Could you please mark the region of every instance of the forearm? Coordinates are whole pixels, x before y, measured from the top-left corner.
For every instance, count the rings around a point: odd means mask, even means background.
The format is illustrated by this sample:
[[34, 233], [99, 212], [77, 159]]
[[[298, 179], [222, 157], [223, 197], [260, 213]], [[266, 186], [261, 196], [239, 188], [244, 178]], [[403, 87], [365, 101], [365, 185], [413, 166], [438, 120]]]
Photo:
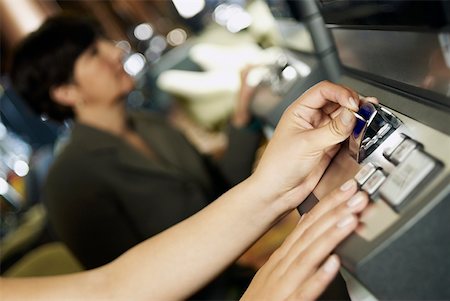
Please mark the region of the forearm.
[[[189, 296], [211, 280], [235, 260], [256, 240], [269, 228], [276, 219], [287, 211], [287, 206], [285, 208], [268, 197], [261, 196], [259, 190], [255, 190], [256, 185], [251, 184], [252, 179], [248, 179], [222, 196], [206, 208], [188, 219], [132, 249], [106, 268], [112, 281], [109, 290], [117, 290], [117, 299], [127, 298], [129, 292], [133, 291], [139, 293], [132, 299], [172, 300], [185, 298]], [[121, 283], [120, 287], [113, 284]]]
[[86, 271], [72, 274], [40, 277], [8, 278], [0, 277], [0, 300], [5, 301], [14, 301], [31, 300], [35, 301], [70, 300], [92, 300], [107, 299], [110, 292], [104, 291], [106, 280], [105, 273], [100, 269]]

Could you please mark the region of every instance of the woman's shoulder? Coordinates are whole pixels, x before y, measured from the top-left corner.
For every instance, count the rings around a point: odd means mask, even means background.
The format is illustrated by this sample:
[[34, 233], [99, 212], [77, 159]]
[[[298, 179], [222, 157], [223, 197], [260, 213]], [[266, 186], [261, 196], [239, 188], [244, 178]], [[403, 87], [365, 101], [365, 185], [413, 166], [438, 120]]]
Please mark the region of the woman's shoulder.
[[62, 182], [72, 181], [79, 178], [91, 179], [98, 176], [104, 170], [108, 167], [109, 158], [108, 154], [114, 151], [114, 144], [98, 141], [72, 139], [68, 138], [66, 142], [55, 151], [53, 161], [49, 169], [48, 176], [53, 182], [61, 183]]

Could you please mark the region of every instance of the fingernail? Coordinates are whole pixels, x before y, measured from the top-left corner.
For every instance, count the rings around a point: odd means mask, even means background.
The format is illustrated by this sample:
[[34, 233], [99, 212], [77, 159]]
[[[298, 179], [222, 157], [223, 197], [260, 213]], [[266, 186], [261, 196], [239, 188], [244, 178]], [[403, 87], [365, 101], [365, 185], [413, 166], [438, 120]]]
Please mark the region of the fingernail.
[[339, 263], [336, 257], [334, 256], [333, 256], [328, 257], [328, 258], [323, 266], [324, 271], [327, 273], [333, 273], [338, 269], [339, 265]]
[[364, 199], [362, 194], [361, 193], [357, 193], [351, 198], [347, 201], [347, 205], [350, 209], [351, 208], [358, 206], [361, 202], [362, 203]]
[[350, 179], [340, 186], [340, 190], [342, 191], [346, 191], [353, 187], [355, 182], [353, 179]]
[[343, 228], [349, 225], [354, 221], [354, 216], [352, 215], [348, 215], [350, 216], [347, 216], [343, 218], [336, 224], [337, 228]]
[[352, 112], [349, 110], [345, 108], [341, 111], [340, 117], [344, 125], [350, 125], [352, 122], [354, 117]]
[[351, 97], [349, 98], [349, 102], [351, 106], [351, 107], [357, 110], [359, 108], [357, 103], [353, 97]]
[[374, 102], [378, 103], [378, 99], [376, 97], [368, 96], [370, 97], [366, 97], [366, 100], [370, 102]]

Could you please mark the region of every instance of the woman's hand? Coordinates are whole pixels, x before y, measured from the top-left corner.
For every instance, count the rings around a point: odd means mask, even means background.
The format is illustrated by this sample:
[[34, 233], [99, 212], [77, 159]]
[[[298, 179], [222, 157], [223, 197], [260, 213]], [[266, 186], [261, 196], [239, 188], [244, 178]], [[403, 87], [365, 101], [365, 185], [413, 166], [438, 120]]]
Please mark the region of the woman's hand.
[[368, 196], [363, 192], [357, 192], [357, 185], [354, 180], [350, 180], [332, 192], [315, 206], [309, 213], [303, 215], [297, 226], [280, 247], [272, 255], [262, 268], [258, 271], [241, 300], [271, 300], [275, 301], [282, 300], [310, 300], [317, 299], [336, 275], [340, 266], [338, 255], [330, 255], [334, 248], [345, 238], [354, 231], [358, 224], [356, 214], [360, 213], [368, 204]]
[[357, 111], [359, 106], [359, 95], [354, 91], [346, 87], [325, 81], [312, 87], [301, 96], [287, 108], [280, 120], [272, 137], [262, 157], [252, 178], [257, 181], [261, 197], [268, 196], [268, 199], [277, 199], [277, 203], [283, 208], [294, 208], [299, 205], [314, 188], [330, 161], [339, 148], [339, 143], [345, 140], [351, 133], [356, 119], [351, 111]]
[[252, 116], [250, 109], [251, 103], [253, 99], [253, 95], [255, 90], [255, 87], [248, 84], [247, 79], [249, 73], [254, 67], [253, 65], [249, 65], [245, 67], [240, 71], [240, 83], [241, 85], [238, 94], [237, 100], [231, 120], [231, 122], [236, 128], [247, 126]]

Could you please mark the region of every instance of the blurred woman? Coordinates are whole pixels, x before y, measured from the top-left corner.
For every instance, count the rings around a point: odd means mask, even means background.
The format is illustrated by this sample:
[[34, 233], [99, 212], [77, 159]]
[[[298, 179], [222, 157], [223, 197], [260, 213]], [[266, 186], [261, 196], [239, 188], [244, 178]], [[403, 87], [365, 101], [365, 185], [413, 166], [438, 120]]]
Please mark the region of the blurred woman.
[[[241, 103], [231, 117], [228, 129], [229, 146], [220, 160], [214, 160], [199, 153], [182, 134], [171, 126], [162, 115], [143, 110], [128, 111], [125, 105], [126, 96], [135, 88], [134, 80], [123, 69], [123, 51], [105, 38], [94, 23], [80, 16], [63, 14], [50, 18], [36, 31], [27, 36], [16, 51], [11, 72], [13, 86], [35, 111], [57, 121], [74, 120], [69, 142], [57, 157], [48, 174], [44, 189], [44, 200], [51, 223], [58, 236], [86, 268], [94, 268], [110, 262], [131, 247], [179, 222], [197, 212], [230, 188], [250, 175], [256, 151], [262, 138], [261, 132], [252, 125], [248, 102], [249, 96], [241, 97]], [[223, 277], [212, 292], [227, 287], [231, 278]], [[211, 298], [220, 298], [221, 293]]]

